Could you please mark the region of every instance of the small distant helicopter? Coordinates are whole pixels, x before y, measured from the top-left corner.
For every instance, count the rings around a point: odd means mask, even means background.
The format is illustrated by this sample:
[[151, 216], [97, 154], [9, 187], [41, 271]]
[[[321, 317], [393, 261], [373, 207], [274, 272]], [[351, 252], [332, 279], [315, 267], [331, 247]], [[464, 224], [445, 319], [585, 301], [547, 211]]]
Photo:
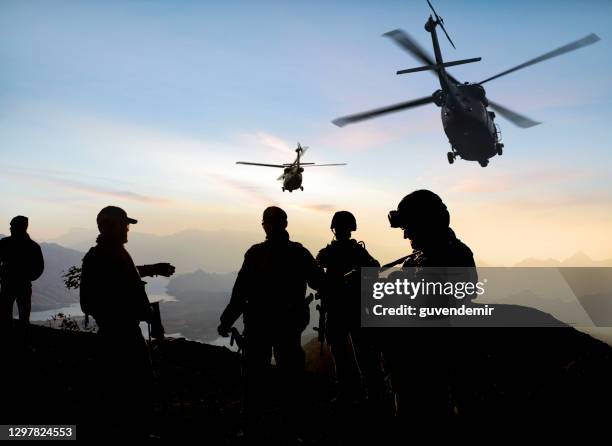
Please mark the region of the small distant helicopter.
[[301, 162], [301, 158], [309, 147], [302, 147], [298, 141], [298, 143], [296, 150], [297, 155], [295, 160], [291, 163], [283, 164], [282, 165], [258, 163], [239, 161], [235, 164], [283, 168], [284, 169], [283, 174], [276, 180], [283, 181], [282, 192], [286, 190], [290, 192], [297, 189], [304, 190], [302, 183], [303, 179], [302, 174], [304, 171], [304, 167], [338, 166], [346, 165], [346, 163], [323, 164], [309, 163], [305, 163]]
[[396, 71], [397, 75], [422, 71], [434, 71], [439, 78], [441, 89], [436, 91], [430, 96], [339, 118], [331, 122], [340, 127], [356, 122], [431, 103], [441, 107], [441, 116], [443, 127], [451, 146], [451, 151], [447, 153], [448, 162], [452, 164], [457, 156], [470, 161], [477, 161], [482, 167], [486, 167], [493, 156], [502, 154], [501, 132], [495, 121], [495, 112], [487, 110], [488, 106], [519, 127], [526, 128], [541, 124], [487, 99], [483, 84], [492, 80], [521, 69], [594, 43], [601, 39], [596, 35], [591, 34], [477, 83], [460, 82], [449, 74], [445, 69], [447, 67], [481, 61], [481, 57], [447, 62], [443, 61], [436, 31], [437, 25], [441, 28], [451, 45], [456, 47], [444, 27], [443, 19], [436, 12], [429, 0], [426, 0], [432, 12], [424, 27], [431, 35], [436, 62], [410, 37], [402, 30], [397, 29], [383, 34], [391, 39], [399, 46], [427, 65], [424, 66]]

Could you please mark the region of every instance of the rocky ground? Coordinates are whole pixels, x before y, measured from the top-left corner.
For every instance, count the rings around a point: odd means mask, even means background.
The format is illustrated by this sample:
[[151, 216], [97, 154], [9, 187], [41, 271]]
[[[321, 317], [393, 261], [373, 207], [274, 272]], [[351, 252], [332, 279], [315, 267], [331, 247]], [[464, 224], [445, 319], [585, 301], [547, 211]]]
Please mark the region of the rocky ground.
[[[466, 345], [465, 359], [472, 373], [460, 393], [467, 395], [451, 423], [474, 423], [492, 420], [505, 423], [551, 419], [574, 421], [610, 415], [612, 368], [612, 348], [570, 328], [545, 328], [486, 331], [478, 331], [473, 339], [480, 339], [479, 354]], [[1, 424], [77, 424], [79, 438], [96, 437], [112, 414], [100, 413], [95, 396], [99, 383], [93, 382], [95, 334], [53, 329], [35, 325], [26, 346], [14, 342], [4, 346], [2, 415]], [[210, 444], [230, 445], [242, 443], [240, 407], [240, 357], [226, 348], [181, 340], [168, 339], [155, 349], [152, 355], [157, 373], [155, 412], [151, 421], [152, 438], [171, 440], [199, 438]], [[333, 395], [333, 384], [329, 374], [329, 356], [319, 361], [319, 345], [313, 340], [306, 345], [309, 368], [305, 383], [308, 402], [304, 412], [304, 437], [308, 444], [358, 445], [370, 436], [380, 439], [384, 428], [396, 438], [403, 438], [411, 420], [396, 421], [382, 418], [358, 405], [337, 409], [329, 403]], [[283, 415], [278, 407], [278, 396], [270, 390], [270, 408], [264, 421], [265, 429], [272, 438]]]

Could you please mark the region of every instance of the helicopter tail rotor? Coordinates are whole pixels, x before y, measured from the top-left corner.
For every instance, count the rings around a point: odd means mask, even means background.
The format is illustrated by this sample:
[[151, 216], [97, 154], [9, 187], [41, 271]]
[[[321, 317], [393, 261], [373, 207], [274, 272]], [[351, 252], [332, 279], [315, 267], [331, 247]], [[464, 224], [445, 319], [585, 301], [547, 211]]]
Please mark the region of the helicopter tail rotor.
[[300, 154], [300, 156], [303, 156], [307, 150], [308, 150], [309, 146], [300, 146], [302, 145], [298, 142], [296, 150], [296, 153]]
[[456, 48], [452, 40], [446, 30], [444, 26], [444, 23], [443, 18], [438, 15], [433, 6], [429, 0], [427, 0], [427, 2], [434, 15], [436, 19], [437, 24], [438, 24], [444, 33], [446, 37], [454, 49], [456, 49]]

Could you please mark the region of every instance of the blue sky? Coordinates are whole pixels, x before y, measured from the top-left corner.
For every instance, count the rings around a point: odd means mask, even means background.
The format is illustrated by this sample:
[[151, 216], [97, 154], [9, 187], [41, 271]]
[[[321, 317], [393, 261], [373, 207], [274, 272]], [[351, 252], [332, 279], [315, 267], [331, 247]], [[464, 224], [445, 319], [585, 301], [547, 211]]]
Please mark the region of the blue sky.
[[[329, 123], [335, 117], [430, 94], [437, 88], [436, 79], [426, 72], [397, 77], [394, 71], [420, 64], [380, 35], [394, 28], [403, 28], [429, 49], [429, 36], [422, 28], [429, 12], [425, 1], [330, 2], [318, 1], [253, 2], [125, 1], [2, 1], [0, 7], [0, 136], [3, 156], [0, 168], [0, 223], [19, 213], [31, 216], [33, 236], [49, 240], [74, 227], [93, 227], [96, 210], [109, 203], [120, 204], [140, 218], [139, 231], [164, 234], [190, 228], [258, 231], [259, 213], [269, 203], [286, 207], [293, 232], [314, 245], [329, 237], [328, 222], [334, 209], [353, 209], [360, 220], [360, 235], [384, 257], [402, 253], [407, 248], [399, 233], [388, 228], [385, 215], [408, 191], [425, 186], [436, 191], [448, 202], [456, 229], [482, 259], [504, 263], [530, 256], [563, 258], [581, 250], [596, 258], [612, 257], [610, 192], [612, 143], [608, 128], [612, 117], [611, 56], [612, 3], [605, 1], [434, 2], [458, 48], [442, 42], [445, 59], [483, 57], [482, 62], [454, 68], [452, 74], [462, 80], [477, 81], [595, 31], [603, 40], [597, 44], [486, 84], [488, 97], [545, 124], [525, 131], [499, 118], [506, 147], [502, 158], [494, 158], [488, 168], [461, 161], [450, 167], [444, 157], [449, 148], [439, 121], [439, 111], [434, 105], [339, 129]], [[308, 171], [304, 193], [282, 194], [276, 171], [234, 165], [234, 161], [289, 162], [296, 141], [310, 146], [308, 161], [350, 163], [345, 167]]]

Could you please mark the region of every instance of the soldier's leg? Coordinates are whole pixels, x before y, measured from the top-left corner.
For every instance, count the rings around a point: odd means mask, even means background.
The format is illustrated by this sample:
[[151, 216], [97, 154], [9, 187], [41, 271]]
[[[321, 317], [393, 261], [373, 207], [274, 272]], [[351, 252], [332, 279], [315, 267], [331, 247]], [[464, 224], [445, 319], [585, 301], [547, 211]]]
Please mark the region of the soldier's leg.
[[32, 291], [31, 286], [25, 285], [19, 290], [16, 297], [17, 304], [19, 316], [19, 320], [20, 326], [24, 328], [29, 325], [31, 309], [31, 299]]
[[327, 335], [327, 339], [334, 363], [337, 383], [339, 392], [338, 399], [345, 400], [360, 396], [361, 391], [361, 380], [355, 355], [348, 330], [338, 327], [330, 326]]
[[15, 295], [11, 292], [7, 286], [3, 284], [0, 289], [0, 329], [5, 335], [12, 328], [13, 322], [13, 308], [15, 299]]
[[261, 421], [265, 408], [266, 397], [270, 394], [270, 387], [268, 384], [268, 377], [272, 353], [272, 344], [267, 334], [255, 332], [251, 330], [245, 334], [244, 367], [243, 373], [244, 379], [243, 414], [245, 421], [245, 429], [248, 434], [256, 434], [262, 428]]
[[303, 376], [305, 364], [305, 353], [301, 345], [301, 332], [298, 331], [294, 332], [289, 331], [284, 333], [280, 333], [274, 344], [274, 351], [275, 357], [281, 378], [281, 398], [284, 410], [284, 416], [287, 429], [299, 434], [306, 402], [303, 386]]
[[365, 389], [365, 393], [369, 401], [374, 402], [382, 401], [385, 394], [384, 372], [382, 366], [381, 352], [377, 350], [373, 341], [361, 327], [351, 330], [350, 334], [355, 355], [361, 374], [363, 388]]
[[151, 432], [153, 427], [152, 420], [155, 397], [154, 374], [150, 355], [149, 348], [141, 332], [140, 327], [136, 327], [131, 340], [131, 344], [133, 371], [129, 384], [133, 389], [134, 407], [136, 412], [141, 417], [135, 416], [136, 420], [132, 427], [134, 435], [138, 438], [147, 438]]
[[138, 439], [147, 438], [149, 433], [149, 422], [152, 411], [153, 392], [152, 381], [152, 369], [147, 347], [138, 325], [131, 327], [105, 329], [101, 328], [99, 332], [101, 347], [100, 364], [103, 379], [100, 383], [104, 388], [101, 414], [106, 415], [109, 426], [108, 435], [118, 435], [132, 439]]
[[421, 343], [415, 343], [408, 347], [408, 338], [404, 343], [404, 347], [396, 350], [392, 373], [392, 384], [398, 399], [398, 416], [406, 420], [430, 423], [433, 419], [442, 426], [449, 419], [450, 411], [448, 361], [446, 349], [443, 342], [442, 330], [434, 328], [426, 332]]

